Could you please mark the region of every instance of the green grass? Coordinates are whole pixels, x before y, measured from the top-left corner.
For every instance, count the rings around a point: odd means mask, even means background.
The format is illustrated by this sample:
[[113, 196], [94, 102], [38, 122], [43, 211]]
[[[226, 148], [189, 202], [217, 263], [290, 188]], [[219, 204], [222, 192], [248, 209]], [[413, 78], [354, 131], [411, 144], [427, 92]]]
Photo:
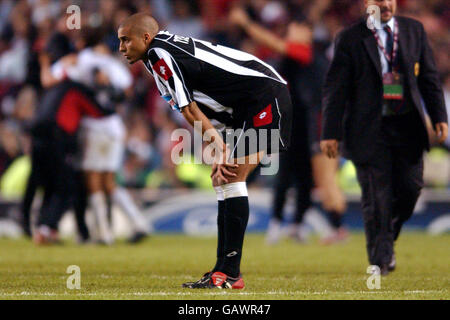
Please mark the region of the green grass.
[[[404, 232], [396, 246], [398, 269], [387, 277], [381, 277], [381, 290], [369, 290], [366, 285], [367, 276], [366, 269], [368, 265], [366, 256], [364, 235], [360, 233], [352, 234], [350, 241], [345, 244], [327, 247], [321, 246], [313, 239], [310, 244], [300, 245], [287, 240], [276, 246], [270, 247], [265, 245], [263, 235], [248, 235], [245, 243], [242, 270], [247, 287], [243, 291], [204, 290], [181, 289], [181, 282], [195, 280], [210, 268], [214, 262], [216, 240], [212, 238], [196, 238], [179, 235], [156, 235], [136, 246], [118, 243], [111, 247], [81, 246], [68, 242], [63, 246], [47, 247], [37, 247], [25, 240], [12, 240], [0, 239], [0, 299], [187, 299], [191, 300], [210, 299], [258, 299], [265, 300], [300, 299], [450, 299], [450, 235], [434, 236], [416, 232]], [[70, 290], [66, 288], [67, 275], [66, 270], [69, 265], [78, 265], [81, 269], [81, 290]]]

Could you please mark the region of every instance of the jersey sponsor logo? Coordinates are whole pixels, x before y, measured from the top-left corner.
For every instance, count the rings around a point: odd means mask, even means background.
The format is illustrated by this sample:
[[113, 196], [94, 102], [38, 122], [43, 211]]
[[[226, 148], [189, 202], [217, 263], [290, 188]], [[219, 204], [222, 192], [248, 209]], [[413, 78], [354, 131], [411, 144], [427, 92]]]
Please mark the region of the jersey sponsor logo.
[[173, 76], [172, 72], [165, 61], [163, 60], [165, 59], [159, 59], [153, 66], [153, 68], [157, 74], [163, 78], [166, 82], [169, 79]]
[[189, 44], [189, 39], [191, 38], [177, 35], [174, 35], [173, 41], [176, 42], [177, 42], [185, 44]]
[[171, 106], [173, 110], [180, 110], [179, 106], [178, 105], [172, 97], [173, 96], [167, 95], [162, 96], [162, 98]]
[[270, 104], [259, 113], [255, 116], [253, 117], [253, 121], [254, 127], [259, 127], [267, 125], [272, 123], [273, 119], [272, 110], [272, 105]]

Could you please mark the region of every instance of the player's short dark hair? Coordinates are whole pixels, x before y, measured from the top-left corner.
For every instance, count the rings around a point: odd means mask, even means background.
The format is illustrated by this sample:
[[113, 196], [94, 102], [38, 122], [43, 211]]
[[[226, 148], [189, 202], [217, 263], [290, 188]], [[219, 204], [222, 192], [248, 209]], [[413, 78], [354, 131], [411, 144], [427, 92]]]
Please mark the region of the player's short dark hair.
[[67, 36], [61, 33], [54, 33], [50, 38], [47, 43], [45, 50], [49, 55], [52, 63], [69, 54], [75, 52], [74, 48], [72, 44]]

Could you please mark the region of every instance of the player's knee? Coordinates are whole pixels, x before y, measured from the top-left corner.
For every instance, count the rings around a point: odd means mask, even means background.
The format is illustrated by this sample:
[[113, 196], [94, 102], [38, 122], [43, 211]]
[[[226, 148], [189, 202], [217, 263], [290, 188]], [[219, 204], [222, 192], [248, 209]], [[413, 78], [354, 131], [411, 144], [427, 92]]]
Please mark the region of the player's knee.
[[87, 179], [86, 184], [87, 189], [90, 194], [92, 194], [101, 191], [101, 184], [95, 179]]
[[111, 195], [114, 191], [116, 187], [116, 183], [115, 183], [114, 179], [107, 179], [104, 184], [104, 189], [107, 194]]
[[322, 201], [322, 205], [325, 210], [330, 211], [334, 211], [341, 212], [345, 210], [345, 200], [339, 197], [329, 197], [327, 198], [323, 198]]

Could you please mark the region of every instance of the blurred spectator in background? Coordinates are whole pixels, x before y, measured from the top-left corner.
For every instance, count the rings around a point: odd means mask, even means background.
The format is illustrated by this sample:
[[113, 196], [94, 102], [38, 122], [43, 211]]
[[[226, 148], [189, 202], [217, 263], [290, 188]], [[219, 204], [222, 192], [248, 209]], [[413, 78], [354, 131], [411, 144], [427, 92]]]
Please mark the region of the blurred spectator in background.
[[76, 42], [76, 46], [80, 51], [76, 54], [69, 55], [53, 64], [48, 70], [43, 69], [45, 87], [61, 82], [66, 78], [82, 83], [92, 89], [98, 102], [110, 111], [110, 115], [98, 119], [87, 117], [82, 120], [81, 124], [79, 165], [84, 174], [89, 194], [89, 204], [95, 215], [101, 241], [107, 244], [113, 243], [113, 236], [107, 217], [107, 198], [120, 207], [133, 226], [134, 233], [130, 241], [135, 243], [143, 239], [147, 234], [145, 221], [136, 205], [126, 190], [116, 186], [115, 176], [122, 164], [123, 150], [124, 152], [125, 128], [121, 116], [116, 112], [120, 104], [125, 98], [131, 87], [132, 79], [128, 69], [118, 59], [113, 57], [106, 46], [98, 42], [98, 29], [84, 28]]
[[196, 2], [189, 1], [185, 0], [172, 0], [173, 11], [173, 15], [170, 21], [167, 25], [167, 30], [172, 33], [175, 34], [183, 35], [195, 38], [203, 38], [204, 32], [204, 28], [201, 20], [198, 15], [193, 15], [194, 10], [199, 10], [196, 6]]
[[[444, 98], [446, 103], [447, 113], [448, 114], [450, 114], [450, 73], [448, 73], [445, 77], [443, 82]], [[444, 145], [445, 145], [448, 150], [450, 150], [450, 137], [447, 137], [447, 138]]]
[[[94, 92], [83, 85], [64, 78], [60, 81], [51, 77], [51, 64], [71, 57], [67, 55], [72, 52], [68, 38], [62, 34], [57, 33], [51, 37], [46, 49], [46, 53], [41, 56], [41, 78], [46, 89], [40, 105], [39, 112], [33, 120], [31, 131], [33, 138], [32, 172], [28, 184], [23, 206], [25, 218], [29, 217], [29, 212], [36, 188], [42, 186], [44, 190], [44, 199], [40, 212], [36, 230], [33, 234], [33, 240], [37, 245], [58, 242], [58, 224], [65, 211], [74, 205], [81, 233], [87, 233], [84, 221], [84, 212], [85, 206], [77, 206], [85, 203], [84, 198], [85, 194], [82, 192], [84, 183], [77, 173], [76, 155], [79, 151], [78, 132], [82, 117], [88, 116], [97, 118], [108, 115], [112, 112], [98, 103]], [[25, 221], [25, 228], [29, 222]]]

